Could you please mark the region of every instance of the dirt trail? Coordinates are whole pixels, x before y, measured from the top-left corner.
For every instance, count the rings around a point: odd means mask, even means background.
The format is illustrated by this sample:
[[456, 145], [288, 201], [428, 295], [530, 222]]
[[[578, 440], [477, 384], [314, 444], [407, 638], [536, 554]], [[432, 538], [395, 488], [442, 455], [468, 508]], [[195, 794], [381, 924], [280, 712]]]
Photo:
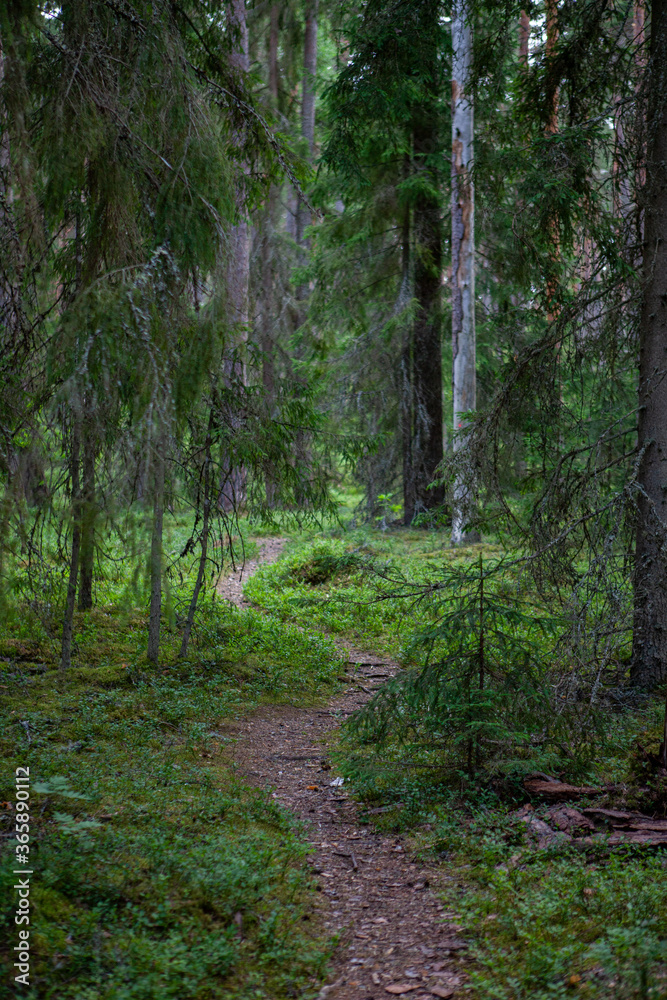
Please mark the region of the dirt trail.
[[[235, 757], [241, 774], [254, 784], [272, 787], [275, 799], [307, 823], [314, 852], [310, 859], [321, 893], [321, 917], [325, 930], [339, 933], [339, 943], [332, 962], [334, 975], [320, 993], [321, 1000], [386, 1000], [390, 994], [417, 1000], [454, 997], [466, 978], [457, 960], [465, 948], [453, 913], [446, 912], [433, 891], [446, 875], [409, 855], [400, 836], [381, 835], [358, 823], [357, 808], [328, 759], [327, 747], [342, 718], [364, 704], [375, 689], [398, 668], [395, 664], [344, 646], [349, 655], [347, 688], [323, 709], [298, 709], [287, 706], [267, 706], [239, 725]], [[284, 540], [271, 539], [252, 566], [246, 563], [245, 580], [261, 561], [276, 560]], [[220, 582], [219, 592], [240, 605], [242, 583], [234, 590], [239, 574]]]

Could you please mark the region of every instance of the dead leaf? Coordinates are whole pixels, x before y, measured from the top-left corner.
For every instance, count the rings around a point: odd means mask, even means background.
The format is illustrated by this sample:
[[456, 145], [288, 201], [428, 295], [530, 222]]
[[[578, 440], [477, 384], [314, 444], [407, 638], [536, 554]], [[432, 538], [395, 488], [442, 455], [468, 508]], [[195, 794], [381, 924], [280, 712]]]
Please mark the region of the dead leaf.
[[435, 986], [430, 989], [431, 994], [443, 1000], [447, 1000], [453, 996], [455, 992], [455, 988]]
[[402, 995], [422, 988], [420, 985], [407, 983], [403, 983], [401, 984], [393, 984], [385, 987], [385, 991], [393, 995]]
[[581, 976], [578, 974], [572, 974], [568, 980], [568, 985], [572, 986], [576, 986], [581, 980]]

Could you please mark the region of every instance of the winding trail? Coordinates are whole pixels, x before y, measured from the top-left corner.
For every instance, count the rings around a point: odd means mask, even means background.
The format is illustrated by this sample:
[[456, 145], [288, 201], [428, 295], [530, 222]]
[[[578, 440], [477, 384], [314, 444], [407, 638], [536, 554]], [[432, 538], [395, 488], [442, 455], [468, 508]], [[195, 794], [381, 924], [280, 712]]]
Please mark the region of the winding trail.
[[[434, 891], [448, 879], [445, 872], [410, 855], [401, 836], [385, 836], [358, 822], [357, 804], [352, 801], [328, 759], [328, 747], [342, 719], [364, 704], [376, 689], [399, 668], [395, 663], [356, 650], [338, 640], [337, 645], [349, 655], [346, 669], [347, 687], [324, 707], [303, 709], [282, 705], [263, 707], [238, 726], [235, 758], [240, 774], [256, 786], [273, 788], [273, 797], [306, 823], [313, 851], [310, 860], [320, 894], [317, 917], [328, 934], [338, 933], [339, 941], [332, 960], [333, 976], [320, 992], [320, 1000], [386, 1000], [391, 994], [417, 1000], [454, 997], [467, 978], [459, 962], [466, 945], [458, 935], [455, 913], [446, 912]], [[217, 592], [241, 607], [243, 580], [248, 578], [261, 562], [276, 561], [285, 542], [281, 539], [270, 539], [260, 545], [259, 559], [247, 563], [240, 581], [238, 573], [221, 580]]]

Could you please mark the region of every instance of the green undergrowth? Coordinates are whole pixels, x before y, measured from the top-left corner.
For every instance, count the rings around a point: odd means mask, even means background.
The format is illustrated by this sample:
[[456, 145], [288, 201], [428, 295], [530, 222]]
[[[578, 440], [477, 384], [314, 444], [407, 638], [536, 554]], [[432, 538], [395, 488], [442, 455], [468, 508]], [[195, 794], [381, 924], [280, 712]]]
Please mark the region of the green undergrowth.
[[[349, 636], [362, 648], [399, 657], [405, 668], [361, 716], [352, 719], [340, 735], [334, 756], [359, 804], [361, 820], [388, 834], [404, 833], [432, 863], [442, 863], [444, 902], [458, 917], [468, 943], [468, 994], [481, 1000], [546, 1000], [550, 998], [667, 998], [667, 854], [661, 849], [611, 849], [602, 844], [539, 850], [526, 839], [526, 829], [515, 811], [528, 800], [522, 779], [538, 770], [577, 783], [618, 788], [597, 802], [666, 814], [652, 783], [646, 749], [657, 751], [664, 706], [653, 701], [625, 709], [600, 700], [592, 709], [579, 701], [553, 720], [549, 687], [558, 621], [526, 591], [520, 576], [502, 567], [480, 587], [474, 576], [502, 555], [494, 545], [452, 550], [438, 533], [358, 531], [343, 537], [316, 536], [292, 545], [281, 562], [263, 569], [245, 589], [255, 602], [283, 621], [311, 622], [325, 631]], [[418, 584], [439, 579], [443, 590], [424, 602], [395, 584], [397, 578]], [[484, 632], [484, 677], [479, 679], [479, 635]], [[624, 648], [609, 673], [622, 676]], [[464, 587], [472, 589], [474, 601], [465, 604]]]
[[478, 558], [480, 550], [486, 558], [496, 556], [499, 551], [495, 545], [476, 545], [462, 551], [452, 550], [441, 533], [399, 529], [385, 532], [371, 529], [359, 529], [343, 533], [330, 532], [322, 535], [304, 536], [291, 542], [284, 556], [278, 562], [261, 567], [245, 586], [245, 593], [254, 603], [284, 621], [306, 623], [334, 635], [341, 635], [370, 650], [406, 660], [410, 658], [406, 647], [416, 623], [414, 601], [411, 596], [391, 596], [395, 586], [381, 577], [383, 573], [398, 570], [414, 581], [425, 582], [439, 568], [452, 562], [468, 563]]
[[440, 808], [430, 831], [420, 834], [421, 847], [435, 853], [457, 877], [445, 885], [445, 898], [457, 911], [471, 946], [468, 968], [474, 995], [482, 1000], [545, 1000], [556, 997], [615, 998], [664, 998], [667, 994], [667, 855], [664, 850], [570, 846], [539, 850], [526, 845], [524, 826], [507, 808], [491, 803], [482, 809]]
[[15, 941], [13, 877], [7, 861], [13, 854], [14, 768], [31, 768], [32, 986], [20, 995], [61, 1000], [204, 1000], [314, 996], [328, 956], [312, 911], [312, 891], [304, 862], [305, 844], [300, 829], [272, 798], [240, 783], [231, 758], [236, 722], [261, 702], [313, 703], [335, 685], [342, 659], [329, 639], [249, 610], [232, 609], [217, 599], [207, 599], [199, 610], [188, 661], [178, 661], [179, 628], [165, 619], [160, 668], [153, 671], [144, 659], [146, 612], [110, 605], [76, 617], [74, 665], [64, 678], [58, 676], [58, 636], [27, 608], [5, 623], [0, 639], [0, 691], [2, 698], [0, 753], [4, 763], [0, 793], [4, 852], [1, 921], [3, 973], [0, 996], [13, 997], [10, 954]]

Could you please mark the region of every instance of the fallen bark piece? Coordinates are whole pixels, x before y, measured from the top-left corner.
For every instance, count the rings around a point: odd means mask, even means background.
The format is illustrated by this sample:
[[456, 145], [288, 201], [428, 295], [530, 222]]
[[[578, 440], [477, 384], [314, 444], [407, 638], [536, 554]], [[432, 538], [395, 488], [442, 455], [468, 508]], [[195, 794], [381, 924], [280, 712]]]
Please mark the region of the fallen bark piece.
[[629, 823], [630, 830], [645, 831], [654, 831], [663, 833], [667, 833], [667, 820], [651, 819], [644, 817], [634, 820]]
[[403, 983], [401, 984], [392, 984], [384, 988], [386, 992], [393, 995], [402, 995], [423, 988], [420, 984]]
[[549, 822], [559, 830], [572, 835], [585, 831], [590, 831], [594, 830], [594, 824], [584, 813], [572, 807], [566, 806], [552, 806], [547, 811]]
[[667, 830], [661, 833], [650, 831], [645, 832], [630, 830], [611, 833], [605, 842], [611, 845], [624, 844], [624, 843], [653, 845], [657, 846], [667, 844]]
[[525, 779], [523, 784], [525, 789], [531, 794], [540, 796], [558, 801], [565, 801], [569, 799], [600, 793], [601, 789], [587, 786], [575, 786], [564, 782], [554, 781], [548, 781], [541, 779]]
[[608, 822], [613, 825], [618, 822], [629, 821], [638, 815], [629, 812], [611, 809], [593, 807], [589, 807], [582, 810], [585, 816], [590, 818], [595, 821]]
[[539, 849], [544, 849], [555, 843], [564, 842], [571, 839], [570, 835], [561, 830], [554, 830], [547, 823], [536, 816], [532, 806], [527, 805], [516, 811], [514, 815], [524, 823], [526, 824], [527, 837], [534, 842]]

